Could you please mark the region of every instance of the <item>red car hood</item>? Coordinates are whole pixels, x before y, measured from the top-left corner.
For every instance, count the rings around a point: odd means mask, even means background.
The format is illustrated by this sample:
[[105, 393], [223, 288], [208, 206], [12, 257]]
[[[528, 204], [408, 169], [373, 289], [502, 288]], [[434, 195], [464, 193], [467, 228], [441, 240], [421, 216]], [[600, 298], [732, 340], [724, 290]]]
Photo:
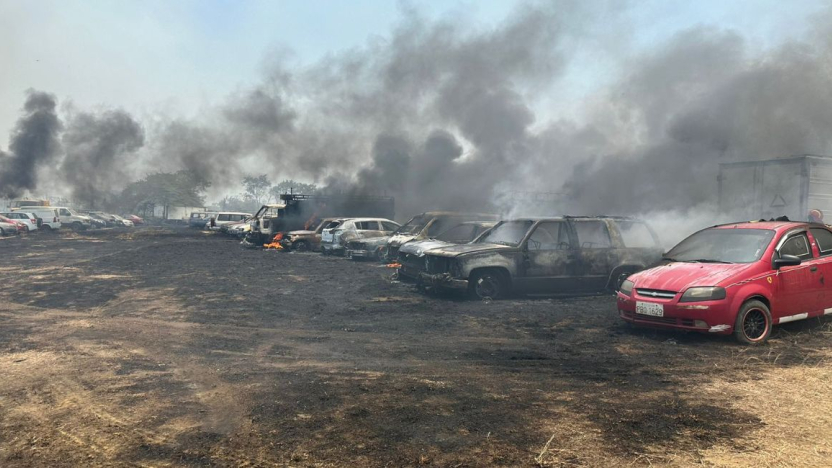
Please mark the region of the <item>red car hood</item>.
[[751, 269], [754, 264], [729, 264], [673, 262], [649, 269], [632, 275], [629, 279], [635, 283], [635, 287], [679, 292], [694, 286], [726, 286], [732, 283], [732, 279]]

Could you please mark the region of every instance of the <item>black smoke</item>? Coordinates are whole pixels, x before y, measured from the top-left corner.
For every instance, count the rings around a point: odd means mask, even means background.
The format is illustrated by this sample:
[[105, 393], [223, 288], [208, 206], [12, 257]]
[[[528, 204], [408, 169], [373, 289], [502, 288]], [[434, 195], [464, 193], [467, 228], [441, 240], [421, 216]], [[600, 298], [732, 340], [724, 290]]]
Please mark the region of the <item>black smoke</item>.
[[[156, 117], [146, 127], [143, 147], [136, 138], [112, 138], [125, 144], [106, 145], [113, 175], [96, 182], [103, 188], [131, 175], [119, 173], [129, 159], [133, 174], [186, 169], [211, 184], [216, 199], [239, 189], [242, 174], [269, 174], [274, 181], [290, 178], [317, 183], [332, 192], [396, 195], [399, 219], [427, 209], [498, 211], [514, 214], [641, 214], [692, 209], [713, 210], [719, 162], [772, 158], [801, 153], [832, 154], [832, 14], [827, 10], [810, 19], [813, 30], [766, 47], [732, 30], [703, 26], [681, 31], [656, 45], [634, 52], [627, 48], [634, 36], [620, 2], [562, 2], [525, 3], [497, 25], [475, 27], [462, 12], [433, 21], [408, 8], [389, 35], [369, 38], [364, 46], [332, 53], [311, 64], [290, 63], [283, 58], [271, 61], [259, 84], [234, 92], [220, 105], [192, 119]], [[578, 104], [562, 79], [598, 55], [613, 64], [605, 77], [587, 76], [592, 85]], [[532, 209], [527, 201], [530, 193], [546, 194]], [[558, 102], [572, 103], [569, 110], [558, 109]], [[68, 148], [67, 156], [89, 157]], [[18, 157], [12, 147], [4, 162]], [[106, 128], [120, 136], [118, 125]]]
[[830, 29], [810, 40], [793, 40], [760, 54], [754, 54], [752, 45], [734, 33], [707, 28], [697, 28], [679, 33], [668, 43], [634, 61], [627, 77], [611, 89], [605, 108], [621, 121], [601, 131], [607, 141], [615, 140], [625, 142], [593, 157], [575, 161], [564, 188], [576, 208], [585, 212], [633, 214], [704, 207], [716, 215], [714, 206], [719, 166], [722, 162], [769, 159], [807, 153], [832, 155], [832, 69], [830, 65]]
[[38, 186], [38, 170], [52, 162], [60, 153], [61, 148], [59, 135], [62, 125], [56, 113], [57, 100], [54, 95], [34, 90], [27, 90], [27, 97], [22, 110], [22, 114], [15, 127], [10, 138], [9, 153], [0, 152], [0, 195], [9, 198], [18, 197], [28, 190], [35, 190]]
[[66, 152], [61, 164], [59, 173], [61, 178], [70, 188], [72, 197], [78, 204], [88, 208], [100, 208], [112, 199], [116, 190], [130, 184], [132, 175], [130, 169], [136, 151], [144, 145], [144, 129], [130, 114], [122, 110], [109, 110], [97, 114], [82, 112], [72, 117], [68, 122], [62, 141]]

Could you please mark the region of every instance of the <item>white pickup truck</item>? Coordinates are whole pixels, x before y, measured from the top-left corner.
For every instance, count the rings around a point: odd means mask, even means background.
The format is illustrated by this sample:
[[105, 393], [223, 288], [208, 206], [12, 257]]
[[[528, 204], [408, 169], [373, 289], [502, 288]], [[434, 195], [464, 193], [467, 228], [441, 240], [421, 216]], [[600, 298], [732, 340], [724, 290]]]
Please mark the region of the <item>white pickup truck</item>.
[[61, 223], [69, 227], [74, 230], [84, 230], [92, 227], [92, 221], [90, 217], [85, 215], [80, 214], [70, 208], [64, 207], [52, 207], [57, 210]]

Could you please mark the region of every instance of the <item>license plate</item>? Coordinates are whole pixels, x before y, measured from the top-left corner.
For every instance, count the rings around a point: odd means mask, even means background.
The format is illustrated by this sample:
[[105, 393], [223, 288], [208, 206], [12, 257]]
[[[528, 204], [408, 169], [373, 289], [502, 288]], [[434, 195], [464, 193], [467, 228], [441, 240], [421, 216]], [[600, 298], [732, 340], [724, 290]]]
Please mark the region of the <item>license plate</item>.
[[636, 313], [639, 314], [652, 316], [659, 317], [663, 317], [663, 305], [656, 303], [642, 302], [636, 301]]

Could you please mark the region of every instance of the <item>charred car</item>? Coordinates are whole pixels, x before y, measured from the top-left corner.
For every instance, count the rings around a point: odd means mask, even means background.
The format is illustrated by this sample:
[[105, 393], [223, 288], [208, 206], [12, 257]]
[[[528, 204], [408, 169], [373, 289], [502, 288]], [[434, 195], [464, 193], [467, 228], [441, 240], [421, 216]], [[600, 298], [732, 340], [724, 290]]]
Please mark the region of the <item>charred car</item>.
[[417, 279], [418, 274], [422, 271], [420, 267], [424, 264], [424, 255], [434, 249], [472, 242], [484, 232], [493, 227], [497, 223], [490, 221], [471, 221], [469, 222], [462, 222], [454, 226], [435, 237], [419, 241], [412, 241], [402, 245], [399, 251], [397, 263], [399, 263], [398, 274], [400, 279], [407, 280]]
[[394, 198], [384, 196], [339, 196], [288, 194], [280, 194], [280, 204], [264, 205], [257, 213], [251, 224], [250, 232], [246, 238], [247, 242], [254, 244], [261, 245], [271, 242], [279, 232], [285, 238], [287, 233], [300, 230], [306, 230], [314, 224], [316, 220], [329, 217], [348, 218], [388, 218], [393, 216], [394, 210]]
[[380, 237], [388, 235], [398, 229], [400, 225], [388, 219], [378, 218], [353, 218], [342, 221], [336, 228], [327, 228], [322, 231], [321, 251], [325, 255], [329, 254], [342, 255], [345, 253], [347, 243], [358, 239], [367, 238]]
[[282, 241], [283, 248], [302, 252], [311, 251], [320, 251], [322, 232], [325, 229], [334, 229], [345, 220], [341, 218], [324, 218], [314, 230], [297, 230], [288, 232]]
[[657, 236], [647, 224], [640, 220], [618, 217], [566, 217], [539, 219], [521, 219], [502, 221], [471, 243], [433, 249], [425, 253], [421, 263], [411, 267], [421, 270], [417, 273], [420, 284], [440, 289], [466, 290], [473, 296], [479, 298], [501, 298], [513, 293], [555, 295], [578, 295], [618, 289], [628, 276], [660, 261], [662, 252]]
[[497, 215], [476, 213], [442, 212], [426, 212], [415, 216], [403, 225], [388, 238], [384, 240], [385, 245], [383, 255], [387, 261], [393, 261], [397, 259], [399, 250], [403, 244], [415, 240], [421, 240], [434, 237], [451, 227], [465, 221], [497, 221]]

